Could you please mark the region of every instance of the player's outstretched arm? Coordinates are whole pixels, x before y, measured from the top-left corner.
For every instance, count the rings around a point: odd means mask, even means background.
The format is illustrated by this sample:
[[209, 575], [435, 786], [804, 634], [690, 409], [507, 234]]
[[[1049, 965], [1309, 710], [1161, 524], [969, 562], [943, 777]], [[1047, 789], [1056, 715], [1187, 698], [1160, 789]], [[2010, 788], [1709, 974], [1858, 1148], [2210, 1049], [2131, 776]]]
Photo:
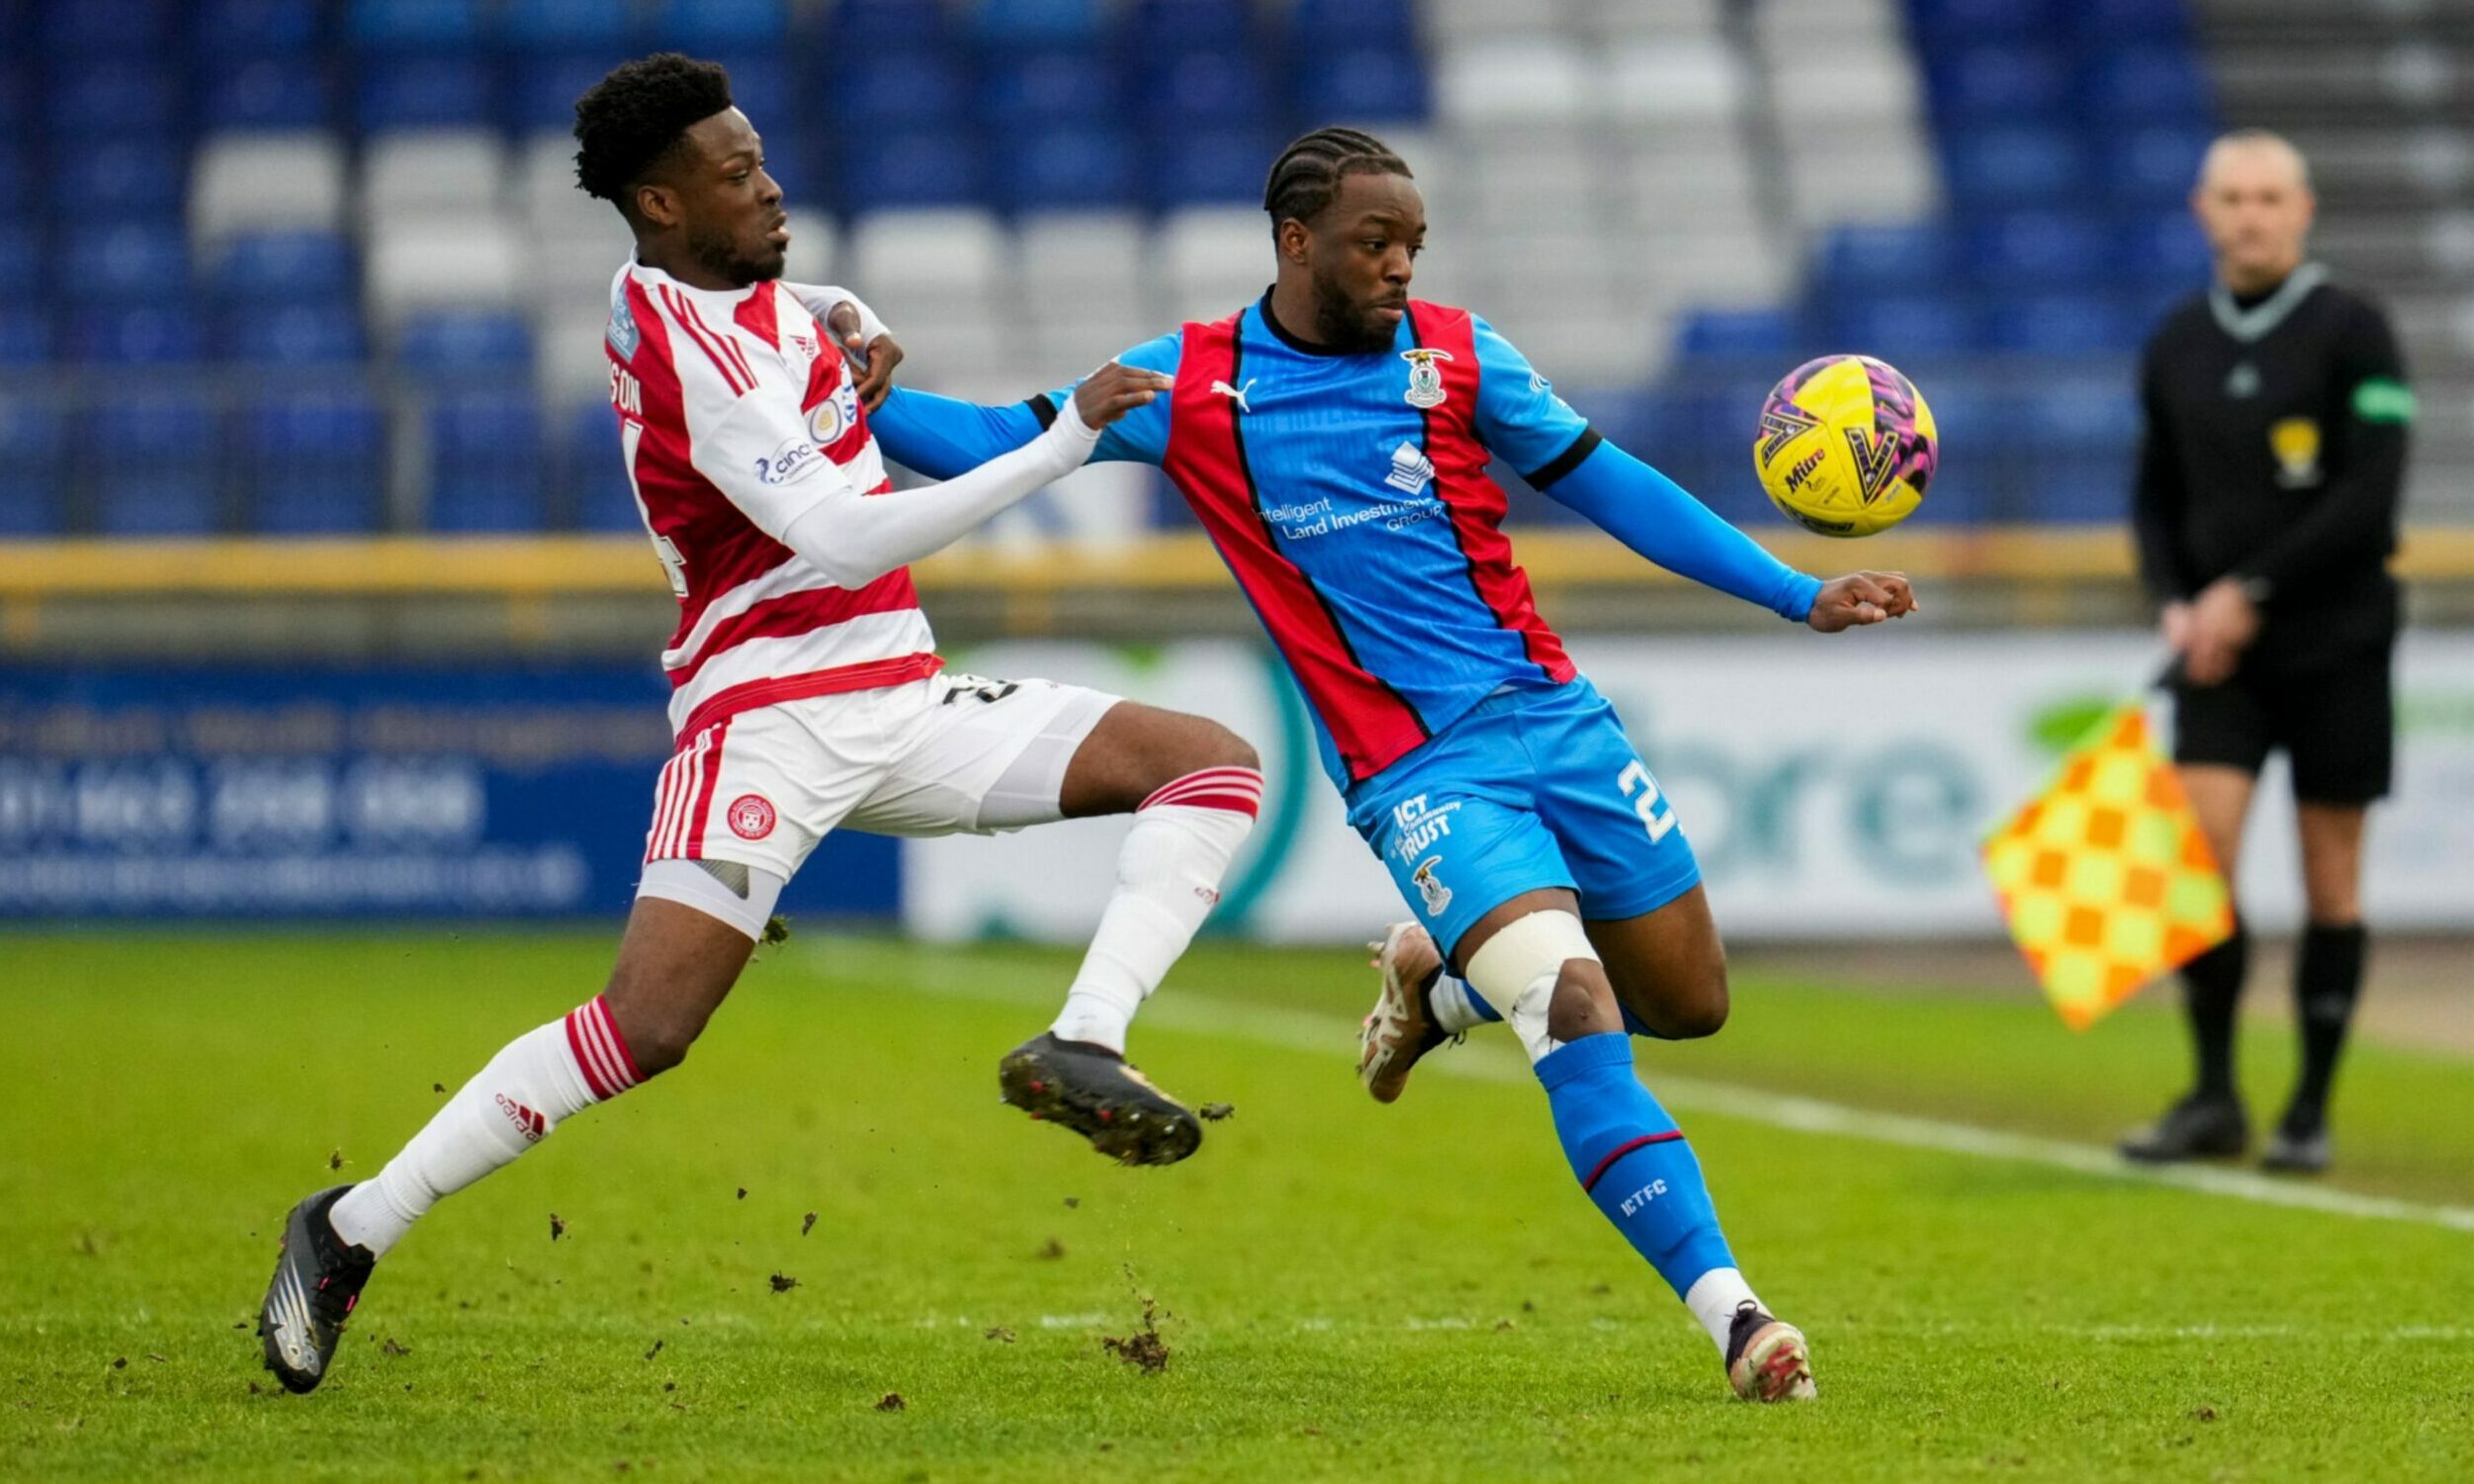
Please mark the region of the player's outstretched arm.
[[908, 388], [894, 390], [870, 419], [870, 428], [886, 457], [917, 473], [934, 479], [947, 479], [1031, 442], [1042, 434], [1043, 422], [1028, 402], [990, 406]]
[[1790, 620], [1808, 620], [1823, 583], [1782, 563], [1664, 475], [1611, 443], [1601, 442], [1578, 464], [1548, 485], [1544, 492], [1581, 514], [1645, 559], [1676, 573], [1765, 607]]

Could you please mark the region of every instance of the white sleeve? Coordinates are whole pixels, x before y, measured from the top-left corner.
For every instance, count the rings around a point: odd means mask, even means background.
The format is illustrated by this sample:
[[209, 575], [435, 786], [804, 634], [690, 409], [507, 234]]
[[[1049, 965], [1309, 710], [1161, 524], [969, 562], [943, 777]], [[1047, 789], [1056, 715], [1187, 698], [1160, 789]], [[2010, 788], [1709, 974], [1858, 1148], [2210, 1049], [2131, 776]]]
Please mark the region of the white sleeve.
[[1098, 440], [1098, 431], [1086, 426], [1070, 396], [1049, 428], [1026, 444], [948, 480], [884, 496], [863, 495], [843, 481], [839, 488], [825, 490], [776, 537], [843, 588], [855, 587], [944, 548], [990, 518], [1085, 464]]

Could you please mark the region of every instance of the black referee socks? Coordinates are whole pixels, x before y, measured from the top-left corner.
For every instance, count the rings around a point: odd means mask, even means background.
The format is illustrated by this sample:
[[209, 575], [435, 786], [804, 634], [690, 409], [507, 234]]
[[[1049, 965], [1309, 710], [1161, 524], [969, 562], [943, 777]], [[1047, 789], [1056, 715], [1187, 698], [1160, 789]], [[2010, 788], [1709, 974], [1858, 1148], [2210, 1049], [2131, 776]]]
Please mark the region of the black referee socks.
[[2366, 958], [2367, 932], [2362, 924], [2341, 926], [2310, 925], [2301, 941], [2293, 987], [2302, 1051], [2302, 1069], [2282, 1125], [2287, 1133], [2306, 1136], [2319, 1132], [2325, 1120], [2326, 1106], [2337, 1065], [2359, 993]]
[[2248, 931], [2238, 918], [2232, 937], [2186, 963], [2182, 971], [2186, 1007], [2199, 1063], [2196, 1092], [2204, 1097], [2235, 1098], [2234, 1044], [2237, 1006], [2248, 969]]

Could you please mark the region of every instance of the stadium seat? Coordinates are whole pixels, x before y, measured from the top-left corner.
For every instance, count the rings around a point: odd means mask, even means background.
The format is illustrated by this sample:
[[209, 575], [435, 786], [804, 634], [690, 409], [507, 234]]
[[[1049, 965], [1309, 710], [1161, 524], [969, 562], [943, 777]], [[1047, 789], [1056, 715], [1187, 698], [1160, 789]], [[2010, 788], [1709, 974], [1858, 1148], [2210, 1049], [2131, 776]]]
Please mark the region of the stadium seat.
[[1117, 70], [1086, 49], [1033, 48], [1003, 51], [989, 58], [978, 99], [978, 118], [991, 129], [1002, 131], [1055, 124], [1113, 129], [1122, 127], [1117, 114], [1122, 105]]
[[357, 287], [350, 244], [340, 233], [295, 230], [235, 233], [213, 258], [207, 277], [213, 295], [224, 304], [259, 304], [301, 299], [350, 302]]
[[394, 360], [399, 371], [432, 381], [462, 385], [492, 378], [512, 380], [530, 372], [533, 350], [531, 331], [521, 316], [502, 310], [459, 310], [421, 313], [407, 317], [396, 332]]
[[480, 130], [439, 130], [391, 134], [371, 140], [364, 151], [361, 180], [361, 216], [369, 230], [382, 230], [402, 223], [416, 223], [443, 214], [480, 215], [496, 210], [504, 189], [507, 161], [497, 133]]
[[544, 520], [540, 420], [529, 394], [480, 393], [440, 395], [427, 419], [432, 455], [432, 472], [427, 528], [444, 533], [541, 530]]
[[1785, 159], [1792, 210], [1799, 224], [1815, 229], [1846, 223], [1910, 221], [1927, 216], [1938, 206], [1940, 175], [1917, 130], [1904, 124], [1813, 133]]
[[40, 7], [45, 49], [61, 61], [82, 65], [93, 58], [158, 52], [174, 49], [179, 40], [176, 5], [170, 0], [78, 0]]
[[[933, 48], [947, 37], [950, 8], [939, 0], [842, 0], [831, 11], [827, 41], [836, 53], [846, 55], [876, 55], [890, 48]], [[837, 79], [844, 84], [855, 79]]]
[[168, 136], [123, 135], [72, 145], [63, 140], [53, 147], [56, 178], [78, 182], [77, 188], [59, 203], [62, 216], [130, 218], [159, 217], [177, 225], [188, 161], [186, 147]]
[[1403, 51], [1415, 50], [1417, 10], [1414, 0], [1296, 0], [1289, 14], [1288, 33], [1300, 58], [1310, 56], [1313, 48], [1369, 45]]
[[1946, 135], [1949, 183], [1952, 194], [1968, 207], [1988, 209], [2069, 202], [2077, 199], [2087, 190], [2089, 171], [2076, 135], [2072, 131], [2031, 126], [2010, 126], [1954, 131]]
[[985, 165], [976, 136], [965, 131], [948, 128], [912, 130], [879, 135], [870, 147], [847, 156], [838, 205], [847, 212], [972, 205], [984, 199]]
[[[0, 537], [36, 537], [61, 534], [65, 528], [68, 447], [58, 410], [30, 397], [0, 394], [0, 467], [9, 470], [8, 489], [0, 499]], [[7, 347], [11, 326], [0, 321], [0, 367], [9, 364]]]
[[609, 316], [605, 301], [599, 305], [571, 304], [546, 309], [538, 315], [537, 383], [544, 396], [554, 401], [596, 399], [606, 404], [609, 363], [603, 347]]
[[504, 0], [498, 25], [501, 42], [518, 52], [542, 51], [563, 52], [590, 49], [622, 59], [630, 46], [637, 19], [630, 7], [605, 0]]
[[1678, 351], [1685, 356], [1720, 358], [1762, 358], [1783, 364], [1805, 337], [1797, 316], [1789, 310], [1771, 308], [1727, 310], [1704, 310], [1688, 316], [1678, 337]]
[[1258, 126], [1182, 131], [1162, 142], [1149, 176], [1155, 207], [1164, 212], [1198, 206], [1246, 205], [1260, 208], [1268, 165], [1282, 142], [1269, 130]]
[[1854, 296], [1927, 288], [1942, 284], [1960, 263], [1959, 246], [1950, 228], [1939, 222], [1925, 221], [1845, 226], [1835, 229], [1824, 239], [1818, 262], [1819, 282], [1822, 294]]
[[2164, 210], [2182, 203], [2196, 181], [2200, 164], [2214, 133], [2207, 128], [2152, 126], [2113, 135], [2105, 140], [2101, 154], [2101, 178], [2123, 204]]
[[38, 370], [46, 367], [54, 358], [57, 348], [50, 315], [37, 307], [0, 317], [0, 370]]
[[1981, 311], [1987, 349], [2003, 353], [2042, 357], [2070, 357], [2131, 350], [2138, 344], [2142, 329], [2119, 300], [2095, 294], [2005, 296], [1987, 304]]
[[733, 101], [749, 119], [771, 149], [774, 135], [788, 137], [797, 133], [807, 118], [806, 90], [793, 87], [787, 67], [778, 49], [751, 52], [707, 53], [730, 72]]
[[626, 470], [615, 416], [605, 398], [576, 402], [557, 415], [559, 482], [577, 527], [587, 532], [644, 535], [646, 528]]
[[1172, 319], [1218, 319], [1260, 298], [1274, 271], [1272, 245], [1265, 218], [1261, 210], [1231, 206], [1191, 208], [1168, 215], [1161, 223], [1154, 254]]
[[2048, 45], [2027, 44], [1970, 47], [1939, 59], [1931, 68], [1931, 93], [1935, 113], [1957, 128], [1987, 123], [2017, 122], [2027, 118], [2062, 114], [2070, 99], [2074, 78], [2068, 59]]
[[1968, 231], [1970, 273], [1981, 287], [1995, 291], [2047, 291], [2076, 286], [2108, 272], [2106, 232], [2096, 220], [2076, 213], [2057, 211], [2018, 211], [1980, 218]]
[[2049, 33], [2056, 20], [2056, 0], [1910, 0], [1910, 23], [1928, 45], [1936, 47], [1954, 42], [1992, 40], [2031, 40]]
[[1146, 129], [1167, 133], [1162, 142], [1174, 146], [1180, 131], [1256, 126], [1267, 120], [1274, 91], [1260, 63], [1248, 52], [1196, 50], [1172, 55], [1165, 59], [1141, 58], [1135, 73], [1138, 112]]
[[192, 178], [189, 208], [189, 229], [201, 250], [211, 252], [217, 243], [238, 231], [295, 228], [327, 231], [342, 230], [347, 174], [344, 146], [338, 138], [322, 132], [223, 135], [209, 138], [200, 149]]
[[860, 218], [850, 235], [851, 280], [869, 291], [921, 296], [948, 295], [966, 299], [983, 298], [994, 291], [1005, 269], [1010, 243], [995, 218], [977, 209], [960, 209], [879, 212]]
[[76, 432], [94, 477], [97, 526], [110, 536], [190, 536], [210, 534], [220, 527], [217, 416], [203, 397], [143, 395], [108, 400], [98, 404]]
[[0, 137], [23, 139], [32, 134], [38, 90], [30, 70], [12, 64], [12, 58], [0, 54]]
[[1420, 0], [1418, 11], [1424, 36], [1432, 48], [1446, 54], [1469, 44], [1490, 44], [1508, 36], [1572, 35], [1575, 0], [1526, 0], [1523, 4], [1507, 5], [1495, 0]]
[[275, 54], [296, 54], [309, 51], [319, 40], [319, 0], [202, 0], [195, 8], [191, 34], [201, 54], [226, 62]]
[[332, 368], [361, 362], [368, 352], [360, 314], [349, 299], [292, 302], [236, 306], [223, 311], [216, 343], [221, 356], [247, 365]]
[[465, 217], [443, 214], [420, 221], [388, 228], [369, 238], [365, 294], [372, 317], [384, 325], [397, 323], [409, 313], [431, 307], [496, 307], [515, 304], [524, 276], [522, 233], [495, 215]]
[[378, 532], [383, 526], [386, 476], [385, 415], [375, 398], [356, 391], [323, 390], [268, 394], [242, 409], [235, 422], [233, 476], [249, 512], [248, 527], [267, 535], [359, 534]]
[[2088, 117], [2117, 124], [2150, 123], [2205, 125], [2213, 119], [2214, 108], [2208, 80], [2197, 56], [2185, 46], [2167, 45], [2123, 49], [2100, 53], [2086, 65], [2076, 99]]
[[1907, 296], [1836, 301], [1825, 307], [1824, 333], [1833, 350], [1871, 355], [1900, 364], [1927, 356], [1960, 354], [1975, 348], [1979, 342], [1978, 325], [1965, 306], [1947, 297]]
[[512, 133], [558, 131], [567, 137], [571, 157], [575, 146], [572, 136], [575, 102], [626, 55], [615, 47], [568, 52], [545, 51], [518, 55], [511, 64], [503, 119]]
[[390, 50], [399, 48], [464, 49], [477, 47], [483, 38], [481, 0], [351, 0], [346, 22], [347, 33], [355, 45], [367, 51]]
[[1133, 203], [1139, 184], [1136, 156], [1124, 132], [1107, 127], [1065, 124], [1037, 129], [1000, 131], [996, 158], [1000, 208], [1013, 212], [1061, 209], [1102, 210]]
[[227, 65], [208, 68], [203, 78], [200, 121], [211, 131], [323, 129], [333, 122], [332, 91], [327, 70], [321, 59], [306, 53], [280, 56], [250, 56]]
[[950, 128], [956, 119], [970, 116], [976, 92], [971, 78], [955, 58], [938, 49], [923, 49], [914, 41], [909, 45], [872, 54], [867, 65], [838, 78], [828, 95], [834, 126], [845, 138], [871, 137], [912, 128], [929, 129]]
[[1423, 119], [1431, 109], [1426, 74], [1414, 51], [1377, 44], [1311, 53], [1294, 71], [1294, 107], [1297, 118], [1317, 120], [1335, 119], [1379, 124], [1390, 121]]
[[[1857, 45], [1805, 53], [1773, 62], [1770, 72], [1770, 96], [1790, 139], [1799, 141], [1812, 131], [1912, 122], [1922, 113], [1916, 70], [1904, 49], [1894, 44]], [[1731, 94], [1705, 106], [1705, 117], [1730, 118], [1738, 105]], [[1654, 93], [1654, 81], [1641, 90]], [[1619, 83], [1619, 94], [1628, 91], [1627, 84]]]
[[2161, 281], [2193, 289], [2205, 285], [2213, 269], [2212, 255], [2200, 230], [2186, 210], [2162, 209], [2128, 216], [2116, 227], [2112, 245], [2116, 270], [2127, 278], [2152, 284]]
[[[1725, 0], [1575, 0], [1568, 8], [1570, 27], [1595, 40], [1611, 43], [1713, 37], [1723, 34]], [[1863, 9], [1861, 3], [1844, 8]]]
[[490, 68], [481, 56], [461, 54], [433, 55], [391, 54], [364, 57], [355, 77], [355, 120], [363, 133], [376, 134], [397, 131], [423, 131], [482, 127], [492, 120], [493, 96]]
[[[33, 224], [21, 219], [14, 221], [0, 221], [0, 281], [21, 284], [39, 281], [44, 272], [48, 261], [43, 236]], [[13, 316], [0, 315], [0, 324]], [[36, 295], [36, 306], [41, 306], [41, 297]]]
[[[1448, 122], [1475, 129], [1517, 122], [1547, 122], [1595, 117], [1603, 113], [1607, 94], [1605, 72], [1573, 43], [1560, 37], [1539, 36], [1469, 43], [1440, 55], [1434, 82], [1437, 114]], [[1706, 96], [1713, 86], [1707, 79], [1679, 79], [1686, 98]]]
[[180, 78], [168, 63], [115, 53], [81, 60], [73, 68], [53, 78], [44, 119], [55, 138], [68, 140], [133, 133], [167, 134], [185, 126], [187, 118]]
[[966, 9], [972, 34], [982, 43], [996, 47], [1029, 44], [1092, 43], [1102, 35], [1102, 16], [1097, 0], [974, 0]]
[[190, 285], [189, 241], [177, 225], [152, 221], [123, 221], [95, 231], [89, 252], [82, 256], [62, 255], [53, 265], [55, 293], [63, 300], [91, 304], [114, 304], [186, 299]]
[[2070, 17], [2082, 41], [2092, 48], [2142, 42], [2176, 42], [2188, 38], [2190, 19], [2182, 0], [2078, 0], [2069, 7]]
[[701, 56], [727, 50], [764, 48], [779, 45], [788, 28], [789, 8], [784, 0], [653, 0], [648, 21], [655, 44], [665, 49], [676, 48]]

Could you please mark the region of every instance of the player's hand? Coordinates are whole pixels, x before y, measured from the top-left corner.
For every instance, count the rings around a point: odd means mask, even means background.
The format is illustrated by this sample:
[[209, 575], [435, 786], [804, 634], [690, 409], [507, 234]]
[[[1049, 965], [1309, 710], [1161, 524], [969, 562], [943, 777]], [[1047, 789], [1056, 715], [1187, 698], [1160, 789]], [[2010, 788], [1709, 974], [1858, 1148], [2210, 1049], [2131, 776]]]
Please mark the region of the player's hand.
[[1815, 598], [1806, 622], [1818, 633], [1835, 633], [1853, 627], [1873, 624], [1920, 611], [1908, 579], [1900, 572], [1860, 571], [1825, 582]]
[[894, 370], [904, 358], [904, 351], [890, 334], [881, 334], [863, 345], [861, 322], [856, 305], [844, 300], [830, 310], [826, 325], [849, 358], [864, 369], [854, 389], [866, 410], [877, 411], [893, 383]]
[[1159, 373], [1133, 369], [1112, 360], [1088, 377], [1074, 391], [1076, 410], [1087, 427], [1098, 429], [1114, 422], [1135, 408], [1149, 403], [1173, 387], [1173, 378]]

